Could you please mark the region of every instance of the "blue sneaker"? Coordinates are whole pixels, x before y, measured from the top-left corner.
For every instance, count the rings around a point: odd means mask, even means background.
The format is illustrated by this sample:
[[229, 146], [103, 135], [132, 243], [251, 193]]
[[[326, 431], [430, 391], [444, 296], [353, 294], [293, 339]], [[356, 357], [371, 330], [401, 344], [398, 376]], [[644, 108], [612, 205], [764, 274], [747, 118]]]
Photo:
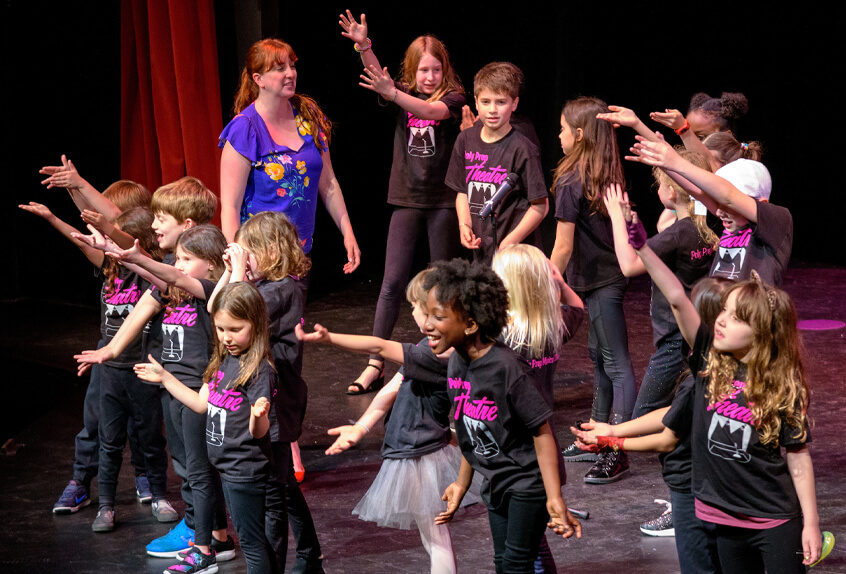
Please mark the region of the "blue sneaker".
[[153, 498], [149, 482], [145, 474], [135, 477], [136, 497], [139, 503], [151, 503]]
[[146, 546], [146, 550], [147, 554], [154, 557], [167, 558], [176, 558], [179, 552], [190, 549], [193, 544], [194, 538], [194, 531], [186, 526], [184, 517], [178, 524], [165, 535], [154, 540]]
[[71, 514], [76, 512], [81, 508], [90, 504], [91, 500], [87, 487], [72, 479], [65, 488], [59, 499], [54, 505], [52, 511], [55, 514]]

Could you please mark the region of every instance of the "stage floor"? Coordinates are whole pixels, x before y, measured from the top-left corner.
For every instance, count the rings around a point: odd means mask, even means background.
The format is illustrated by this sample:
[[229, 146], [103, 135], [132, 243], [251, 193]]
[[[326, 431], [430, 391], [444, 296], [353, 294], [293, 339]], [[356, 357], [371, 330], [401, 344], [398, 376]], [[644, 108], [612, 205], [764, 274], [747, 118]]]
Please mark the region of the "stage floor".
[[[117, 530], [108, 534], [94, 534], [90, 529], [97, 503], [71, 516], [51, 515], [51, 507], [72, 475], [73, 437], [81, 427], [85, 380], [75, 378], [72, 354], [96, 342], [96, 311], [55, 304], [1, 303], [5, 318], [0, 347], [12, 370], [4, 385], [5, 409], [0, 442], [12, 436], [20, 446], [16, 455], [0, 456], [0, 516], [9, 522], [0, 538], [0, 572], [161, 572], [172, 562], [146, 556], [144, 544], [168, 531], [169, 526], [155, 522], [148, 506], [135, 503], [131, 466], [126, 455], [117, 499]], [[310, 388], [309, 406], [301, 446], [307, 473], [303, 489], [313, 514], [325, 556], [326, 572], [429, 572], [429, 564], [417, 532], [380, 528], [351, 516], [350, 511], [369, 486], [380, 465], [381, 426], [352, 451], [331, 458], [322, 453], [332, 442], [325, 429], [350, 422], [363, 412], [373, 395], [350, 397], [343, 392], [365, 364], [366, 359], [330, 346], [311, 346], [306, 349], [304, 373]], [[547, 535], [560, 571], [603, 573], [678, 573], [674, 539], [642, 536], [637, 525], [658, 516], [663, 509], [652, 500], [668, 497], [655, 454], [633, 454], [630, 476], [612, 485], [585, 485], [581, 479], [589, 464], [569, 463], [564, 494], [569, 506], [590, 511], [582, 540], [563, 540]], [[842, 488], [846, 399], [846, 329], [803, 332], [806, 366], [813, 391], [811, 411], [814, 422], [812, 444], [821, 526], [841, 539], [839, 547], [814, 573], [846, 572], [846, 502]], [[585, 325], [563, 351], [555, 379], [555, 422], [562, 447], [573, 439], [566, 430], [575, 419], [588, 417], [592, 395], [592, 369], [586, 349], [587, 329]], [[783, 284], [796, 301], [800, 319], [832, 319], [846, 322], [846, 269], [791, 268]], [[308, 304], [306, 325], [319, 322], [336, 331], [369, 334], [379, 284], [361, 283]], [[461, 572], [493, 572], [491, 539], [485, 509], [480, 504], [459, 512], [450, 529]], [[641, 377], [652, 350], [648, 282], [642, 278], [633, 282], [626, 300], [630, 347], [637, 378]], [[393, 337], [400, 341], [417, 341], [420, 336], [405, 308]], [[241, 554], [233, 561], [220, 564], [220, 573], [246, 572]], [[177, 477], [170, 473], [169, 499], [182, 511]]]

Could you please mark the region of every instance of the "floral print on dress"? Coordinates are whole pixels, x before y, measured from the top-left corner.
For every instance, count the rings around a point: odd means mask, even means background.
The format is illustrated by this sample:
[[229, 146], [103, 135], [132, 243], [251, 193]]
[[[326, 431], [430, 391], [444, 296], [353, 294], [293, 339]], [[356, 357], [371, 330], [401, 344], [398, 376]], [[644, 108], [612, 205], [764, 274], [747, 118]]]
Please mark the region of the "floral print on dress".
[[276, 183], [276, 195], [281, 199], [286, 199], [292, 207], [299, 207], [303, 204], [307, 204], [311, 201], [305, 193], [310, 184], [310, 178], [306, 175], [307, 169], [305, 161], [299, 160], [293, 165], [293, 159], [286, 153], [273, 153], [263, 157], [260, 161], [253, 164], [257, 170], [262, 170], [272, 180]]

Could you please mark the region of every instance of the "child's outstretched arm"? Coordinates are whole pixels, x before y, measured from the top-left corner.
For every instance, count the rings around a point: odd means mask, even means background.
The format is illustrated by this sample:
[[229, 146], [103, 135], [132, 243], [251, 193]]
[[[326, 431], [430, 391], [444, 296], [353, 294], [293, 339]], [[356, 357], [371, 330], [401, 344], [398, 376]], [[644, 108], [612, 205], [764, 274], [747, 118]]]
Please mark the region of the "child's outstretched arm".
[[53, 214], [49, 208], [42, 204], [34, 202], [30, 202], [27, 204], [18, 205], [20, 209], [34, 214], [42, 218], [63, 235], [67, 239], [75, 245], [95, 267], [102, 267], [105, 256], [102, 251], [91, 246], [86, 242], [76, 238], [73, 234], [79, 231]]
[[585, 444], [596, 444], [596, 439], [600, 436], [624, 438], [663, 432], [664, 427], [662, 420], [671, 407], [657, 409], [635, 419], [614, 425], [603, 423], [586, 422], [581, 424], [581, 429], [571, 426], [570, 431]]
[[[114, 255], [121, 250], [110, 238], [106, 237], [92, 225], [88, 224], [87, 226], [91, 233], [90, 235], [84, 235], [78, 232], [73, 232], [72, 236], [92, 247], [102, 251], [108, 255]], [[160, 290], [166, 290], [167, 284], [145, 269], [135, 264], [128, 262], [122, 262], [122, 265], [131, 271], [137, 274]], [[136, 240], [133, 239], [133, 245]]]
[[249, 424], [250, 434], [255, 438], [263, 438], [267, 433], [270, 426], [268, 413], [271, 407], [271, 403], [267, 397], [260, 397], [251, 407], [251, 414]]
[[64, 154], [61, 156], [62, 166], [43, 166], [38, 173], [50, 176], [41, 182], [49, 189], [56, 187], [63, 187], [67, 189], [79, 210], [90, 209], [104, 214], [110, 221], [114, 221], [121, 213], [120, 209], [83, 178], [79, 174], [72, 162]]
[[297, 324], [294, 329], [298, 339], [305, 342], [311, 342], [330, 343], [347, 350], [370, 354], [378, 354], [386, 359], [402, 365], [404, 361], [404, 353], [401, 343], [371, 336], [352, 335], [335, 333], [331, 332], [320, 324], [315, 324], [313, 332], [306, 334], [301, 325]]
[[786, 460], [799, 501], [802, 512], [803, 524], [802, 536], [803, 556], [803, 564], [810, 565], [820, 559], [822, 544], [816, 498], [814, 473], [810, 454], [805, 444], [800, 448], [786, 448]]
[[[199, 414], [206, 413], [209, 390], [208, 384], [204, 383], [198, 392], [186, 386], [158, 363], [152, 356], [148, 355], [149, 363], [139, 363], [134, 366], [134, 370], [138, 378], [147, 382], [162, 383], [171, 395], [193, 411]], [[251, 432], [252, 430], [252, 419], [251, 421]]]
[[96, 350], [85, 350], [74, 357], [78, 364], [78, 376], [81, 376], [95, 364], [100, 364], [116, 357], [122, 353], [130, 343], [138, 337], [150, 319], [162, 309], [162, 305], [152, 296], [151, 292], [147, 289], [121, 325], [118, 331], [113, 337], [108, 344]]
[[502, 239], [499, 245], [500, 249], [513, 244], [517, 244], [521, 242], [539, 226], [548, 212], [549, 207], [547, 198], [531, 201], [529, 208], [519, 222], [509, 234]]
[[403, 379], [402, 374], [398, 372], [377, 394], [361, 417], [353, 425], [345, 425], [329, 429], [328, 434], [337, 437], [334, 443], [324, 452], [328, 455], [335, 455], [345, 451], [359, 443], [360, 441], [390, 409], [395, 401], [398, 392]]
[[547, 501], [546, 505], [550, 518], [547, 526], [564, 538], [570, 538], [575, 534], [577, 538], [582, 538], [582, 530], [580, 522], [570, 513], [562, 496], [556, 444], [548, 422], [544, 422], [538, 429], [534, 437], [534, 445], [539, 466], [546, 493]]
[[596, 118], [612, 123], [615, 128], [622, 126], [628, 127], [636, 131], [636, 133], [648, 139], [654, 139], [656, 136], [638, 117], [633, 110], [622, 106], [608, 105], [610, 112], [597, 114]]
[[676, 276], [646, 243], [646, 233], [642, 223], [638, 222], [637, 214], [631, 211], [627, 203], [622, 206], [630, 243], [641, 259], [654, 284], [662, 293], [670, 305], [682, 335], [689, 345], [693, 346], [701, 321], [700, 317], [695, 307], [686, 294], [683, 286]]
[[447, 486], [441, 499], [447, 502], [447, 509], [435, 518], [435, 525], [445, 524], [452, 520], [455, 513], [458, 509], [464, 496], [471, 485], [474, 474], [473, 470], [462, 454], [461, 466], [456, 481]]
[[664, 428], [660, 432], [643, 436], [628, 438], [605, 436], [593, 436], [586, 434], [586, 441], [578, 439], [575, 444], [580, 448], [594, 452], [598, 452], [604, 449], [616, 450], [658, 452], [664, 453], [673, 451], [678, 443], [679, 439], [675, 432], [668, 428]]
[[634, 248], [630, 245], [622, 208], [622, 204], [629, 204], [628, 195], [622, 191], [619, 184], [613, 184], [608, 187], [603, 197], [612, 225], [613, 238], [615, 251], [622, 273], [628, 278], [646, 273], [646, 269]]
[[173, 266], [163, 263], [154, 260], [142, 252], [136, 238], [131, 249], [120, 249], [113, 251], [109, 250], [106, 254], [125, 264], [132, 264], [145, 270], [167, 285], [172, 285], [188, 292], [193, 296], [202, 299], [206, 298], [202, 284], [199, 280], [182, 273]]
[[699, 153], [705, 157], [709, 162], [712, 171], [716, 171], [720, 166], [719, 162], [713, 156], [697, 134], [689, 129], [689, 124], [680, 111], [676, 109], [665, 109], [665, 112], [653, 112], [649, 115], [652, 120], [662, 124], [674, 130], [681, 139], [686, 149], [692, 151]]
[[686, 179], [699, 190], [686, 189], [693, 197], [704, 202], [710, 199], [726, 210], [740, 215], [752, 222], [757, 222], [757, 201], [739, 190], [729, 181], [710, 172], [694, 165], [683, 158], [664, 140], [648, 141], [637, 135], [638, 142], [630, 150], [636, 155], [626, 156], [627, 160], [634, 161], [661, 168], [671, 174], [676, 173]]
[[132, 247], [135, 238], [129, 234], [124, 232], [116, 225], [110, 221], [102, 214], [96, 211], [86, 209], [81, 212], [81, 218], [85, 223], [93, 226], [97, 229], [104, 235], [108, 237], [117, 245], [123, 249], [128, 249]]

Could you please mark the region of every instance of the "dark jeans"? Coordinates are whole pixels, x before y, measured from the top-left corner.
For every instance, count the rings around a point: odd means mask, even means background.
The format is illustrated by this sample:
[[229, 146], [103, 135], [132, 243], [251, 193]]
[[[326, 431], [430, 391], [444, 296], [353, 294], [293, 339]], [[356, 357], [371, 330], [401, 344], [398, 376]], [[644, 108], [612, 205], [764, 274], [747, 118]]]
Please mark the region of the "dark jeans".
[[552, 553], [545, 535], [542, 535], [540, 539], [537, 556], [534, 561], [533, 566], [533, 570], [534, 574], [557, 574], [557, 569], [556, 564]]
[[696, 517], [694, 508], [695, 498], [691, 492], [685, 493], [670, 490], [671, 498], [675, 539], [681, 574], [717, 574], [721, 573], [717, 551], [714, 524], [702, 521]]
[[290, 454], [288, 460], [288, 469], [285, 492], [289, 523], [296, 545], [296, 558], [292, 574], [322, 574], [324, 571], [322, 567], [322, 553], [315, 527], [308, 505], [296, 480]]
[[682, 339], [663, 339], [651, 357], [637, 396], [632, 418], [637, 418], [654, 410], [665, 407], [671, 404], [678, 378], [687, 366], [682, 351]]
[[807, 572], [803, 562], [803, 550], [801, 537], [803, 525], [802, 517], [793, 519], [775, 528], [758, 530], [716, 525], [716, 542], [723, 574], [797, 574]]
[[[455, 208], [441, 208], [425, 209], [402, 207], [395, 207], [390, 220], [386, 249], [385, 269], [374, 319], [373, 336], [389, 339], [396, 323], [401, 305], [405, 298], [405, 289], [408, 284], [416, 248], [421, 241], [428, 240], [430, 261], [449, 260], [459, 255], [459, 234]], [[370, 358], [382, 360], [377, 354]]]
[[609, 422], [616, 424], [629, 420], [634, 407], [636, 392], [636, 384], [628, 348], [628, 342], [625, 317], [623, 310], [623, 299], [627, 286], [627, 281], [622, 279], [615, 283], [587, 292], [584, 298], [588, 308], [590, 320], [590, 327], [588, 343], [589, 353], [594, 365], [594, 397], [591, 417], [598, 422]]
[[268, 574], [276, 572], [275, 561], [273, 557], [273, 551], [265, 536], [265, 515], [266, 479], [257, 480], [253, 482], [231, 482], [222, 477], [222, 485], [230, 515], [235, 526], [241, 549], [247, 563], [247, 573], [252, 574]]
[[117, 481], [122, 461], [123, 449], [127, 439], [127, 426], [129, 418], [133, 420], [137, 433], [140, 450], [144, 457], [147, 474], [154, 500], [165, 497], [167, 460], [164, 438], [161, 433], [162, 413], [158, 386], [142, 383], [135, 375], [132, 368], [120, 368], [102, 364], [100, 384], [100, 413], [99, 495], [100, 505], [114, 505]]
[[177, 434], [181, 436], [184, 447], [187, 469], [187, 480], [183, 480], [183, 496], [186, 490], [186, 482], [192, 499], [192, 515], [188, 514], [186, 505], [185, 521], [187, 526], [195, 530], [195, 544], [210, 545], [212, 530], [227, 528], [226, 512], [219, 474], [209, 462], [206, 441], [206, 413], [196, 413], [176, 399], [171, 399], [169, 416]]
[[[73, 478], [76, 482], [89, 487], [92, 480], [98, 475], [100, 445], [99, 438], [100, 400], [100, 387], [101, 365], [92, 365], [89, 382], [84, 399], [83, 410], [83, 427], [75, 437], [75, 454], [73, 472]], [[131, 461], [137, 476], [145, 473], [145, 463], [137, 439], [137, 433], [134, 428], [134, 420], [130, 418], [127, 425], [127, 434], [130, 446], [131, 456]], [[97, 344], [97, 350], [103, 346], [102, 340]]]
[[538, 548], [549, 518], [546, 508], [546, 495], [529, 495], [518, 493], [513, 493], [506, 496], [500, 507], [495, 510], [488, 509], [489, 519], [494, 548], [494, 561], [497, 574], [509, 574], [513, 573], [530, 574], [534, 572], [534, 562], [538, 554]]

